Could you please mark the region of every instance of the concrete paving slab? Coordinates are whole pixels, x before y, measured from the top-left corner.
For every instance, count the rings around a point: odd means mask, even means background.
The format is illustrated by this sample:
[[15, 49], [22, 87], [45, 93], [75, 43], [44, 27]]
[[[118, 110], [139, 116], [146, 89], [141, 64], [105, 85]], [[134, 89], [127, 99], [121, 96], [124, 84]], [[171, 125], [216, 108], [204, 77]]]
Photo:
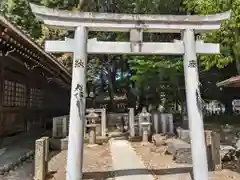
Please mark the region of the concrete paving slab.
[[115, 172], [115, 180], [154, 180], [154, 178], [150, 171], [146, 168], [130, 144], [127, 140], [110, 140], [110, 147], [112, 158], [113, 164], [113, 168]]

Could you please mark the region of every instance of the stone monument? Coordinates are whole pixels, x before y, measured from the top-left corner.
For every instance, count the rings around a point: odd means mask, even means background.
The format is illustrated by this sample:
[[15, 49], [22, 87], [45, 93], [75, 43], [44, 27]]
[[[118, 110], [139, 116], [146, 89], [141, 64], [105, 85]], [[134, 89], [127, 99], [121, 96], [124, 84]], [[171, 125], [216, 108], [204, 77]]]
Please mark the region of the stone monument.
[[128, 117], [129, 121], [129, 126], [130, 136], [133, 137], [135, 136], [135, 119], [134, 108], [129, 108], [129, 119]]
[[96, 143], [96, 128], [97, 126], [96, 121], [97, 121], [99, 117], [97, 113], [95, 113], [94, 109], [91, 109], [88, 115], [86, 115], [87, 122], [88, 120], [87, 126], [89, 129], [89, 144], [91, 145], [95, 145]]
[[151, 114], [147, 112], [147, 111], [146, 107], [143, 107], [142, 111], [139, 116], [139, 120], [140, 130], [138, 130], [142, 133], [139, 135], [142, 135], [142, 142], [144, 143], [148, 143], [148, 137], [151, 132]]

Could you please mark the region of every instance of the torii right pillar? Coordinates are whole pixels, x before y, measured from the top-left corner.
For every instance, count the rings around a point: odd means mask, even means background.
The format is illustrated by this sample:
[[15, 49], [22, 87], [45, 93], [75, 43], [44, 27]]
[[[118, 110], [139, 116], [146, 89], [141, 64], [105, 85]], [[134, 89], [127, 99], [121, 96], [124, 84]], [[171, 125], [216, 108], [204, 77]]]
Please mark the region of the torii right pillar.
[[194, 30], [190, 29], [186, 29], [183, 33], [184, 53], [184, 68], [185, 84], [186, 90], [187, 106], [188, 118], [191, 141], [191, 145], [192, 159], [194, 168], [193, 169], [194, 177], [201, 177], [200, 179], [204, 180], [208, 180], [208, 168], [206, 148], [205, 144], [204, 127], [202, 114], [201, 103], [201, 97], [199, 89], [199, 82], [198, 69], [196, 52], [195, 45], [195, 37]]

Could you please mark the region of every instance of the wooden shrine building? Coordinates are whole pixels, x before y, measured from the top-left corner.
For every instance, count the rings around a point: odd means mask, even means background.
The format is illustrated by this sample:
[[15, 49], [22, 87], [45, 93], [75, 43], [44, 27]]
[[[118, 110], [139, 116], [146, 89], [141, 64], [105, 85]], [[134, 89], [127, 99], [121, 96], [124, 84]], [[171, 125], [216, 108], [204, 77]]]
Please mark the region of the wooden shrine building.
[[20, 131], [24, 131], [34, 129], [34, 127], [42, 126], [46, 124], [46, 120], [54, 116], [65, 114], [69, 113], [70, 88], [71, 82], [71, 75], [54, 57], [47, 53], [27, 36], [23, 34], [21, 30], [9, 23], [4, 17], [0, 16], [0, 95], [0, 137], [12, 134]]

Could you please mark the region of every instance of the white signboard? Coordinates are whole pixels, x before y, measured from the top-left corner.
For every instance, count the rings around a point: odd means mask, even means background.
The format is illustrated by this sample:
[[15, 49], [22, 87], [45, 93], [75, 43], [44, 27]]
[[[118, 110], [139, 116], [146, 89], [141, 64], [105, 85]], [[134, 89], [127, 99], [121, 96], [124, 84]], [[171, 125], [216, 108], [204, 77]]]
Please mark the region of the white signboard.
[[232, 102], [232, 104], [233, 112], [238, 113], [240, 112], [240, 99], [234, 99]]

